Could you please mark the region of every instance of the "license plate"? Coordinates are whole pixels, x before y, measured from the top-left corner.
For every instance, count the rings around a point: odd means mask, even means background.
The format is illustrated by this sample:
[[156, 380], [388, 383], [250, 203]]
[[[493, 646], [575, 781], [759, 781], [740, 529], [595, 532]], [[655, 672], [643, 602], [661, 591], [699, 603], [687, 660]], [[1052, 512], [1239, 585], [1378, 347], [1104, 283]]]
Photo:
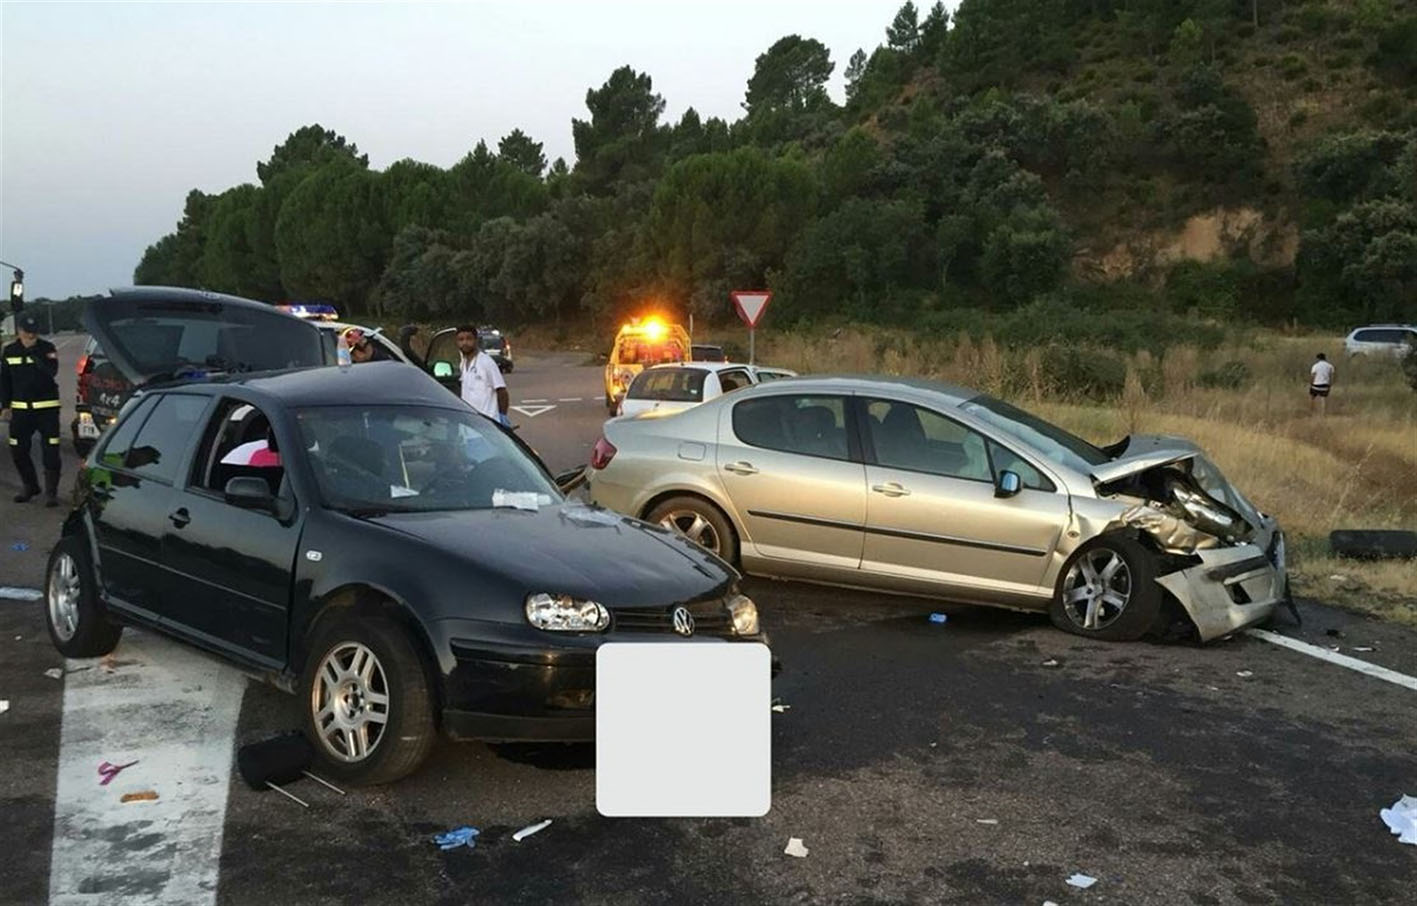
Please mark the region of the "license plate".
[[97, 439], [100, 435], [100, 431], [98, 427], [92, 420], [86, 419], [78, 421], [78, 436], [87, 439]]

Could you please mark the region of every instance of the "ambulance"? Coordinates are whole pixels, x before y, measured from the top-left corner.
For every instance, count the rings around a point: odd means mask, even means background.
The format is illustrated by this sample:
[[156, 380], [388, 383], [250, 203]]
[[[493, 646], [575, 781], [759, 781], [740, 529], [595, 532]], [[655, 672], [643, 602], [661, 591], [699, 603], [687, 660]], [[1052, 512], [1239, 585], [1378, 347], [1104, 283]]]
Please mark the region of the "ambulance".
[[643, 320], [633, 319], [619, 329], [604, 371], [605, 404], [610, 415], [614, 415], [630, 384], [638, 373], [647, 367], [660, 364], [688, 361], [691, 344], [688, 331], [681, 325], [668, 323], [656, 317]]

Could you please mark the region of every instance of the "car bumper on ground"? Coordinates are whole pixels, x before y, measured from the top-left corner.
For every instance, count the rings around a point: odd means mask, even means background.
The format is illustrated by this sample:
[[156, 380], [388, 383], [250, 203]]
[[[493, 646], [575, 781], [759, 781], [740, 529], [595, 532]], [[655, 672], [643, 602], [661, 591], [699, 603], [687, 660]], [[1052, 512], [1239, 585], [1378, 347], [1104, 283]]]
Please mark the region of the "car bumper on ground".
[[1267, 620], [1288, 595], [1283, 537], [1277, 539], [1272, 553], [1255, 544], [1196, 551], [1200, 564], [1159, 577], [1157, 581], [1173, 595], [1187, 612], [1198, 631], [1201, 641], [1208, 641], [1231, 634], [1241, 629]]
[[[453, 668], [444, 676], [442, 722], [444, 733], [454, 739], [493, 742], [586, 742], [594, 739], [596, 648], [605, 641], [636, 642], [671, 641], [682, 644], [727, 642], [731, 640], [706, 636], [702, 639], [680, 639], [671, 635], [635, 632], [576, 639], [575, 644], [561, 647], [455, 636], [449, 639]], [[741, 639], [769, 644], [767, 633]], [[773, 676], [781, 670], [780, 662], [773, 660]]]

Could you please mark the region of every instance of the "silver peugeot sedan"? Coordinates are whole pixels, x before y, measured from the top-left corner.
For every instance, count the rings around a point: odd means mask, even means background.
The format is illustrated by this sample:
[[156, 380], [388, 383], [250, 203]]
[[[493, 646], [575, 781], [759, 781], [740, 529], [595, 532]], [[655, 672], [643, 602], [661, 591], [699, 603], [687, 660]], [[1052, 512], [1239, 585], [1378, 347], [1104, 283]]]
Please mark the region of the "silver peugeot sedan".
[[1284, 540], [1275, 519], [1258, 511], [1192, 443], [1178, 438], [1134, 435], [1103, 449], [994, 397], [952, 384], [894, 378], [812, 377], [787, 379], [751, 387], [674, 415], [623, 417], [606, 422], [586, 474], [593, 502], [677, 530], [747, 573], [1049, 613], [1056, 626], [1081, 635], [1112, 640], [1133, 640], [1187, 619], [1204, 642], [1266, 619], [1288, 596]]

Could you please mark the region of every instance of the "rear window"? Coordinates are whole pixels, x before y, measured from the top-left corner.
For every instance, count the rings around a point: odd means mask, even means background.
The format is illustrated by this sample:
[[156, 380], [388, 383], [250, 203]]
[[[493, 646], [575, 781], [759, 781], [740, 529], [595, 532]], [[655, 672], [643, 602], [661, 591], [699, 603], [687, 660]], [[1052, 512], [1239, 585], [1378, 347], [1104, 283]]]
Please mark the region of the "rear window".
[[703, 388], [707, 372], [698, 369], [686, 368], [654, 369], [641, 372], [632, 383], [627, 393], [627, 398], [649, 400], [683, 402], [701, 402], [703, 398]]
[[285, 315], [218, 304], [205, 307], [169, 305], [157, 302], [110, 303], [108, 327], [118, 345], [141, 373], [158, 374], [190, 368], [238, 371], [269, 371], [323, 364], [324, 358], [319, 332], [308, 327], [290, 329]]

